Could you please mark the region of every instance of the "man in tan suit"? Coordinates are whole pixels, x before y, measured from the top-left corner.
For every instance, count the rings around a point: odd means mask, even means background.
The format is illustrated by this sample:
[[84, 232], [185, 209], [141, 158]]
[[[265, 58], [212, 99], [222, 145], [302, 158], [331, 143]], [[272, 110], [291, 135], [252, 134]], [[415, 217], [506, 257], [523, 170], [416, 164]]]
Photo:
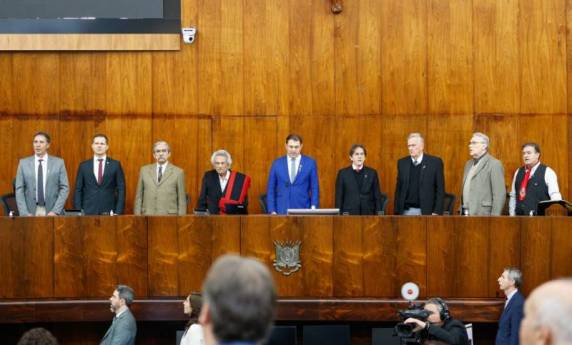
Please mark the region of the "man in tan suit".
[[501, 162], [488, 153], [489, 139], [484, 133], [475, 132], [469, 144], [469, 150], [472, 157], [465, 165], [462, 189], [461, 208], [462, 214], [474, 216], [479, 215], [485, 216], [492, 215], [501, 215], [506, 199], [506, 190], [504, 176], [504, 170]]
[[153, 153], [156, 163], [141, 167], [135, 198], [134, 209], [134, 215], [185, 215], [187, 210], [186, 196], [183, 170], [168, 162], [171, 153], [168, 143], [164, 141], [158, 141], [153, 146]]

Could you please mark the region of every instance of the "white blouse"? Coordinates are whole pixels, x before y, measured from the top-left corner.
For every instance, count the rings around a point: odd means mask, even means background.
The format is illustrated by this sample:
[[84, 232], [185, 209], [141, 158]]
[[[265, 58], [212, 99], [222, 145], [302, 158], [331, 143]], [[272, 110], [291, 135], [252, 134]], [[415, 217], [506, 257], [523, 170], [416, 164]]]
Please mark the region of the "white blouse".
[[203, 331], [201, 326], [200, 325], [195, 323], [191, 325], [189, 329], [186, 331], [181, 340], [180, 345], [205, 345]]

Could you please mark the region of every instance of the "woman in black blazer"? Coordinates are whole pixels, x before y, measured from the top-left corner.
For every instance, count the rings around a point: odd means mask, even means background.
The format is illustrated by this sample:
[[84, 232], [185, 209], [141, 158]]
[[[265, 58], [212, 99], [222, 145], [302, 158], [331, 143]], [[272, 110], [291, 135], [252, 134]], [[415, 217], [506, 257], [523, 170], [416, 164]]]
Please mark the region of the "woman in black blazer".
[[335, 202], [336, 208], [339, 208], [341, 214], [357, 215], [370, 215], [383, 214], [383, 203], [377, 170], [364, 166], [367, 152], [364, 146], [360, 144], [353, 144], [349, 152], [352, 165], [346, 168], [339, 170], [336, 181], [336, 193]]

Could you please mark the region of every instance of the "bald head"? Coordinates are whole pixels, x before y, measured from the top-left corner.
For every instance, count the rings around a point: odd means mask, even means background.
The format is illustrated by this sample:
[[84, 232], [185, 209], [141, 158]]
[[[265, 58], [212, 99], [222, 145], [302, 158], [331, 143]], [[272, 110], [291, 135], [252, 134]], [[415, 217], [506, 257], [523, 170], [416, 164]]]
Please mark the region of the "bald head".
[[535, 289], [526, 301], [524, 309], [525, 316], [522, 322], [520, 333], [521, 344], [526, 345], [531, 345], [536, 344], [540, 345], [547, 344], [559, 345], [572, 344], [572, 279], [562, 279], [548, 282]]

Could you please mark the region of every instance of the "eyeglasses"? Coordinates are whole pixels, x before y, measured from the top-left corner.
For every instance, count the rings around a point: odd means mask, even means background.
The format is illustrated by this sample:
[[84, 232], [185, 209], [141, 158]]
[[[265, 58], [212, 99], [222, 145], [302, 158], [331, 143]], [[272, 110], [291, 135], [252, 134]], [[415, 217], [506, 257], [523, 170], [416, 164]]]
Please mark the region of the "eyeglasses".
[[484, 142], [480, 141], [471, 141], [470, 140], [469, 145], [484, 144]]
[[166, 149], [158, 149], [153, 152], [157, 153], [163, 153], [170, 152]]

